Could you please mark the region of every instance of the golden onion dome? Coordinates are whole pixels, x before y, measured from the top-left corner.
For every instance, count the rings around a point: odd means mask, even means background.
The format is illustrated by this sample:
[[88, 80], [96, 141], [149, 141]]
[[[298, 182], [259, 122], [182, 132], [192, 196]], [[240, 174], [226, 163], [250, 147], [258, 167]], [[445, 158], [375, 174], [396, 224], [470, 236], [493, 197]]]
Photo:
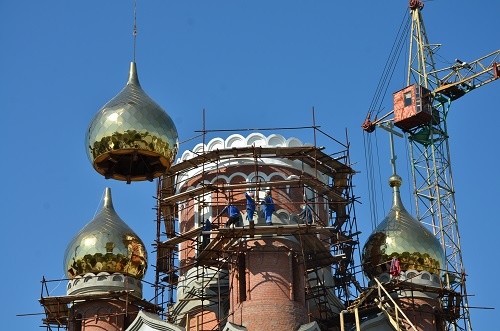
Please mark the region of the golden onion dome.
[[169, 115], [155, 102], [148, 96], [140, 86], [137, 74], [136, 65], [133, 61], [130, 67], [129, 80], [120, 93], [103, 106], [94, 117], [87, 130], [85, 141], [88, 157], [96, 171], [108, 178], [130, 182], [147, 180], [151, 181], [165, 173], [171, 166], [176, 156], [178, 149], [178, 134], [175, 126]]
[[362, 261], [363, 269], [368, 278], [376, 277], [383, 273], [389, 273], [392, 259], [396, 258], [399, 260], [402, 271], [412, 270], [421, 271], [427, 271], [433, 274], [439, 275], [444, 267], [445, 259], [443, 249], [436, 237], [422, 224], [410, 215], [403, 206], [400, 196], [399, 188], [403, 182], [398, 175], [393, 175], [388, 182], [393, 189], [393, 204], [391, 209], [388, 214], [369, 237], [363, 248], [362, 255]]
[[113, 207], [110, 188], [106, 188], [102, 208], [93, 219], [80, 230], [67, 247], [64, 258], [64, 269], [69, 279], [89, 273], [96, 273], [103, 272], [114, 273], [116, 272], [133, 276], [141, 280], [145, 274], [147, 267], [147, 252], [143, 243], [134, 231], [118, 216]]

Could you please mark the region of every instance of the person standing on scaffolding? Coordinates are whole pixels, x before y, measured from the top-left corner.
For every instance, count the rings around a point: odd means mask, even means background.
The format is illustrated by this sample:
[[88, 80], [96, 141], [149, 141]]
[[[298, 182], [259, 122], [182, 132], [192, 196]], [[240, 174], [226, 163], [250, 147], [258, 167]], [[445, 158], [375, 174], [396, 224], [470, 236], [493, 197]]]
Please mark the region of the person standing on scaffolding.
[[275, 205], [273, 200], [271, 196], [271, 191], [267, 189], [266, 194], [264, 199], [265, 200], [260, 203], [262, 204], [266, 222], [267, 225], [273, 225], [272, 220], [272, 215], [275, 209]]
[[[204, 224], [202, 228], [202, 232], [209, 231], [211, 231], [213, 227], [213, 229], [217, 229], [219, 227], [216, 225], [211, 223], [209, 219], [206, 219]], [[205, 249], [208, 245], [210, 242], [210, 237], [211, 235], [206, 233], [202, 233], [202, 239], [201, 250]]]
[[239, 222], [240, 216], [240, 212], [237, 207], [232, 204], [231, 204], [229, 200], [227, 200], [227, 204], [224, 208], [215, 218], [216, 219], [217, 219], [223, 214], [227, 212], [229, 217], [228, 220], [225, 225], [225, 228], [229, 228], [230, 226], [235, 224]]
[[253, 224], [253, 217], [255, 212], [256, 206], [253, 192], [248, 192], [250, 193], [245, 192], [246, 202], [246, 217], [248, 221], [249, 219], [250, 224]]
[[298, 215], [301, 220], [310, 225], [313, 223], [313, 213], [312, 209], [310, 205], [304, 204], [303, 206], [302, 204], [302, 209], [300, 213]]

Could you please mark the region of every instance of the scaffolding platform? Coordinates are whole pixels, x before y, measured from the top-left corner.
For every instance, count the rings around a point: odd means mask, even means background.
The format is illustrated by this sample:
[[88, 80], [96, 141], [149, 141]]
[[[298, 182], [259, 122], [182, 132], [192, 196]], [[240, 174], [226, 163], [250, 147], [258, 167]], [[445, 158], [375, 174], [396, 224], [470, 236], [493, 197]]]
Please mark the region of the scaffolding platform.
[[270, 181], [263, 183], [252, 183], [230, 184], [222, 185], [204, 184], [199, 187], [191, 189], [187, 191], [163, 198], [162, 202], [168, 205], [198, 196], [203, 193], [212, 192], [230, 192], [236, 190], [253, 188], [252, 189], [261, 190], [265, 188], [282, 188], [292, 186], [297, 186], [306, 185], [317, 189], [318, 193], [328, 198], [330, 204], [347, 204], [352, 202], [345, 198], [333, 187], [322, 182], [316, 178], [302, 176], [300, 178], [278, 181]]
[[203, 234], [215, 235], [206, 248], [199, 253], [196, 259], [198, 265], [209, 266], [217, 266], [222, 267], [227, 263], [223, 256], [236, 251], [236, 244], [243, 241], [260, 237], [264, 238], [272, 236], [279, 237], [293, 236], [302, 246], [306, 269], [314, 269], [338, 263], [346, 257], [343, 254], [334, 256], [331, 251], [331, 246], [339, 243], [352, 242], [352, 238], [346, 236], [342, 236], [336, 233], [332, 240], [333, 232], [331, 227], [324, 227], [313, 225], [297, 224], [299, 225], [267, 225], [251, 227], [245, 227], [223, 228], [211, 231], [201, 231], [201, 228], [194, 229], [179, 236], [168, 240], [159, 245], [164, 249], [175, 249], [176, 245], [187, 240], [196, 240], [197, 237]]
[[133, 291], [131, 290], [125, 290], [121, 291], [112, 291], [104, 293], [89, 294], [58, 296], [53, 296], [43, 297], [39, 299], [40, 304], [44, 307], [46, 317], [42, 322], [47, 325], [67, 326], [70, 315], [70, 310], [69, 305], [77, 301], [102, 300], [119, 300], [126, 303], [147, 311], [158, 314], [159, 312], [164, 311], [162, 307], [152, 303], [143, 299], [140, 299], [132, 295]]

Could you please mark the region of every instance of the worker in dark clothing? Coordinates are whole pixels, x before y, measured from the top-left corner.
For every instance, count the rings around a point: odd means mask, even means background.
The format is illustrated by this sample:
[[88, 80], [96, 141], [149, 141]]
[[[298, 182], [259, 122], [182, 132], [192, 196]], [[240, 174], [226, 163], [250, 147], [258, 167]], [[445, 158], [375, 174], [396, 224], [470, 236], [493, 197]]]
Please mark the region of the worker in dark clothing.
[[246, 216], [249, 221], [249, 222], [253, 223], [253, 217], [256, 207], [254, 196], [254, 193], [250, 192], [250, 193], [245, 192], [246, 202]]
[[310, 206], [305, 204], [303, 206], [302, 204], [302, 209], [298, 216], [302, 220], [306, 223], [310, 225], [313, 221], [313, 212]]
[[[210, 241], [210, 234], [206, 234], [202, 233], [202, 241], [201, 250], [205, 249], [208, 245]], [[204, 224], [202, 228], [202, 231], [211, 231], [213, 227], [214, 228], [217, 228], [218, 226], [214, 224], [213, 226], [209, 219], [206, 219]]]

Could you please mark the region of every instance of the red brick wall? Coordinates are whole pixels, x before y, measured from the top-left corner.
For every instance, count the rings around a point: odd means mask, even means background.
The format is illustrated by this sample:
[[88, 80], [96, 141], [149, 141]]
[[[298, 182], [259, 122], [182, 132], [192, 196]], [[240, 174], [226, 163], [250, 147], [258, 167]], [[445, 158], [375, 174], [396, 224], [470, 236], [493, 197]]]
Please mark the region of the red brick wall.
[[91, 300], [75, 304], [75, 317], [81, 318], [81, 329], [79, 330], [77, 326], [80, 322], [70, 317], [68, 331], [100, 331], [104, 330], [115, 331], [122, 331], [126, 329], [136, 317], [138, 312], [136, 306], [128, 306], [127, 315], [125, 315], [125, 303], [114, 301], [95, 301]]
[[406, 315], [416, 328], [420, 331], [439, 331], [444, 330], [444, 327], [438, 319], [436, 319], [436, 313], [434, 307], [439, 307], [439, 302], [436, 300], [428, 298], [420, 298], [411, 298], [399, 299], [400, 306]]
[[189, 328], [186, 324], [185, 331], [207, 331], [218, 330], [217, 325], [218, 327], [218, 323], [216, 315], [213, 311], [205, 310], [189, 316]]
[[[301, 325], [309, 322], [305, 300], [305, 293], [304, 266], [297, 258], [301, 251], [300, 247], [295, 243], [287, 239], [264, 238], [246, 242], [246, 246], [239, 250], [243, 257], [233, 256], [233, 264], [230, 270], [230, 313], [227, 321], [240, 325], [244, 325], [248, 331], [260, 331], [264, 330], [283, 331], [295, 330]], [[300, 213], [303, 202], [303, 191], [300, 187], [284, 188], [272, 188], [272, 195], [276, 206], [276, 210], [283, 209], [291, 213]], [[199, 182], [203, 180], [210, 182], [220, 174], [229, 177], [234, 173], [253, 174], [256, 170], [254, 165], [241, 165], [243, 166], [221, 168], [190, 179], [183, 187], [197, 187]], [[269, 180], [276, 181], [282, 181], [291, 175], [304, 176], [301, 170], [284, 167], [264, 165], [259, 167], [259, 172], [269, 175], [275, 172], [281, 172], [284, 176], [275, 175]], [[182, 232], [188, 231], [197, 226], [194, 216], [192, 198], [181, 211], [180, 228]], [[192, 241], [187, 241], [180, 245], [181, 266], [187, 266], [183, 274], [194, 260], [196, 252]], [[216, 216], [226, 204], [226, 196], [218, 191], [211, 194], [212, 216]], [[226, 192], [241, 211], [245, 211], [245, 189], [234, 192]], [[202, 317], [203, 329], [214, 321], [210, 315]], [[234, 176], [229, 184], [243, 183], [247, 180], [242, 176]], [[320, 204], [319, 213], [321, 218], [328, 223], [328, 216], [324, 210], [324, 206]], [[191, 323], [190, 330], [196, 322], [195, 317], [190, 317]], [[237, 267], [243, 260], [245, 265], [243, 269]], [[223, 225], [226, 220], [225, 215], [219, 222]], [[224, 180], [220, 179], [216, 182], [227, 184]], [[242, 298], [242, 290], [245, 294]]]
[[[231, 307], [229, 321], [236, 324], [245, 326], [249, 331], [266, 330], [295, 330], [299, 326], [308, 322], [305, 301], [304, 278], [303, 264], [297, 261], [295, 250], [299, 248], [296, 244], [286, 239], [263, 238], [247, 242], [247, 246], [239, 250], [245, 251], [245, 267], [242, 271], [241, 265], [235, 266], [231, 269], [230, 303]], [[241, 301], [240, 277], [245, 277], [246, 296], [245, 300]], [[245, 275], [240, 274], [244, 269]]]

